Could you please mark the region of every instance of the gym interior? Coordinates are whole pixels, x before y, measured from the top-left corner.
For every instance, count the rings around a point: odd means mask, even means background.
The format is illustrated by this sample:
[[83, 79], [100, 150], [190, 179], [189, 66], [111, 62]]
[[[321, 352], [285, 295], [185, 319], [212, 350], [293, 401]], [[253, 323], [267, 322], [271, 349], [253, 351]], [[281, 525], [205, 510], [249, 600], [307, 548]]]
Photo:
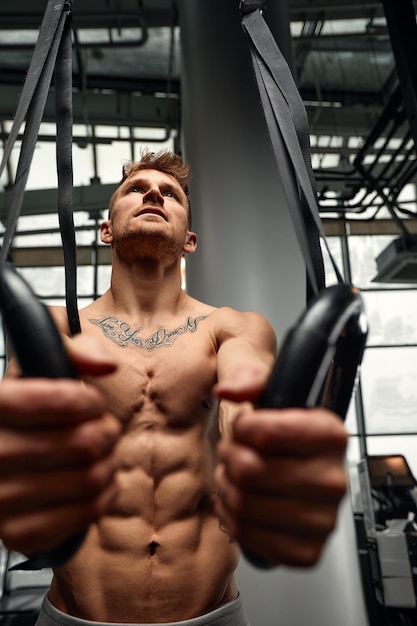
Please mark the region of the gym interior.
[[[349, 434], [347, 461], [351, 488], [341, 507], [338, 525], [319, 564], [309, 571], [286, 567], [260, 572], [242, 557], [237, 579], [251, 622], [256, 626], [398, 626], [417, 624], [417, 406], [417, 70], [417, 1], [400, 0], [268, 0], [263, 15], [290, 68], [308, 115], [311, 160], [317, 187], [318, 208], [327, 244], [345, 280], [361, 290], [369, 328], [364, 355], [345, 421]], [[109, 285], [110, 251], [99, 242], [99, 227], [124, 162], [137, 159], [144, 147], [157, 151], [167, 149], [183, 154], [193, 164], [194, 176], [191, 188], [194, 229], [204, 235], [198, 251], [184, 269], [184, 283], [188, 292], [214, 305], [261, 312], [272, 322], [280, 343], [305, 306], [306, 274], [269, 137], [251, 63], [248, 40], [242, 27], [239, 0], [75, 0], [72, 9], [73, 195], [79, 308], [95, 300]], [[57, 208], [56, 129], [53, 86], [48, 95], [10, 254], [12, 263], [30, 283], [38, 297], [47, 304], [65, 304], [65, 273]], [[5, 149], [47, 4], [46, 0], [2, 0], [0, 8], [0, 137]], [[33, 625], [52, 572], [11, 572], [10, 567], [21, 557], [0, 546], [0, 624]], [[22, 126], [0, 179], [0, 229], [5, 232], [23, 136]], [[323, 245], [326, 285], [337, 283], [334, 267]], [[6, 365], [5, 338], [0, 339], [1, 371]]]

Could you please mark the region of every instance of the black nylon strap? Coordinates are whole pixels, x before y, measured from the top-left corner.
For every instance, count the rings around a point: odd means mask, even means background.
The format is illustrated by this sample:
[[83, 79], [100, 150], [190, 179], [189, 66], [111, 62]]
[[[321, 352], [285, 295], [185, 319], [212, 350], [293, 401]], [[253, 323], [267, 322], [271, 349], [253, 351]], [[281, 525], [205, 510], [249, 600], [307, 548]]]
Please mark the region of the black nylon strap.
[[[258, 86], [276, 160], [280, 168], [282, 182], [288, 205], [301, 251], [306, 265], [307, 274], [314, 293], [318, 293], [320, 289], [314, 269], [311, 247], [303, 218], [303, 213], [300, 208], [300, 188], [294, 172], [294, 168], [283, 133], [283, 126], [286, 122], [282, 120], [277, 125], [274, 110], [280, 95], [275, 94], [276, 98], [271, 100], [270, 83], [268, 75], [264, 73], [259, 58], [255, 57], [254, 62], [255, 74], [258, 80]], [[281, 110], [285, 110], [281, 102]]]
[[37, 41], [20, 98], [12, 127], [5, 148], [0, 168], [0, 177], [3, 172], [19, 132], [19, 130], [26, 116], [34, 94], [39, 82], [46, 61], [53, 43], [57, 29], [62, 18], [62, 12], [67, 0], [49, 0], [40, 29]]
[[72, 190], [72, 58], [70, 12], [72, 0], [49, 0], [40, 29], [37, 42], [20, 99], [12, 128], [8, 138], [0, 167], [0, 177], [4, 170], [24, 119], [26, 119], [18, 165], [0, 255], [0, 260], [7, 260], [20, 213], [25, 189], [53, 74], [55, 68], [55, 82], [57, 130], [58, 207], [65, 266], [67, 310], [71, 334], [80, 332], [76, 290], [76, 246], [73, 219]]
[[339, 282], [343, 282], [340, 272], [330, 252], [324, 233], [318, 209], [315, 181], [310, 158], [309, 131], [306, 111], [288, 66], [261, 14], [260, 9], [256, 8], [242, 16], [242, 24], [249, 37], [251, 54], [258, 86], [271, 139], [278, 167], [282, 174], [281, 178], [297, 237], [306, 265], [309, 287], [309, 295], [320, 292], [325, 286], [324, 269], [320, 243], [320, 239], [324, 242]]
[[56, 96], [55, 101], [57, 128], [57, 139], [56, 143], [58, 184], [58, 208], [65, 269], [65, 286], [67, 313], [70, 330], [72, 335], [81, 332], [77, 301], [76, 242], [73, 215], [73, 193], [72, 136], [73, 120], [72, 95], [72, 53], [71, 30], [71, 15], [68, 13], [58, 54], [55, 70], [55, 86]]
[[41, 54], [38, 49], [37, 58], [42, 67], [40, 72], [36, 66], [33, 73], [37, 80], [36, 85], [33, 80], [32, 74], [28, 73], [30, 85], [27, 89], [23, 89], [19, 107], [18, 106], [19, 117], [15, 119], [12, 130], [7, 142], [0, 172], [0, 176], [9, 157], [21, 125], [20, 118], [23, 112], [26, 116], [26, 124], [23, 136], [18, 165], [6, 225], [0, 256], [0, 260], [6, 260], [9, 254], [11, 244], [20, 212], [24, 194], [41, 122], [46, 102], [65, 21], [65, 16], [62, 12], [58, 22], [51, 23], [48, 35], [49, 46], [40, 43]]

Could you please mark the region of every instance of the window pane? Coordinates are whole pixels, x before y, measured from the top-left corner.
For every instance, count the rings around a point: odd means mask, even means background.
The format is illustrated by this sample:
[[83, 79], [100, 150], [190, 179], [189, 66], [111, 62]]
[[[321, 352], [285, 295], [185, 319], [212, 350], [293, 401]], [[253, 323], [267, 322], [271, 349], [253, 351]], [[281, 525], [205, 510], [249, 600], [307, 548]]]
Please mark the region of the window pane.
[[406, 347], [400, 348], [388, 347], [383, 349], [376, 349], [368, 348], [365, 353], [362, 369], [362, 387], [366, 427], [367, 433], [396, 433], [417, 432], [417, 386], [416, 382], [417, 364], [417, 347]]
[[[331, 261], [327, 250], [322, 241], [321, 243], [322, 251], [325, 269], [326, 285], [332, 285], [338, 283], [337, 278]], [[331, 253], [340, 272], [343, 273], [342, 261], [341, 242], [339, 237], [327, 237], [327, 242]]]
[[357, 434], [358, 430], [356, 414], [355, 398], [353, 394], [345, 420], [345, 426], [349, 434]]
[[99, 294], [103, 294], [109, 287], [110, 284], [111, 268], [110, 266], [99, 266], [98, 271], [98, 290]]
[[388, 289], [395, 290], [405, 285], [389, 283], [378, 283], [372, 282], [378, 272], [376, 259], [383, 250], [397, 237], [389, 236], [353, 236], [348, 239], [352, 277], [352, 282], [361, 289]]
[[49, 267], [47, 268], [21, 268], [19, 271], [22, 275], [29, 283], [36, 294], [40, 297], [63, 296], [65, 295], [65, 288], [64, 267]]
[[386, 344], [390, 345], [399, 344], [417, 344], [417, 289], [406, 291], [367, 292], [363, 293], [364, 303], [369, 325], [369, 332], [367, 345], [379, 345]]

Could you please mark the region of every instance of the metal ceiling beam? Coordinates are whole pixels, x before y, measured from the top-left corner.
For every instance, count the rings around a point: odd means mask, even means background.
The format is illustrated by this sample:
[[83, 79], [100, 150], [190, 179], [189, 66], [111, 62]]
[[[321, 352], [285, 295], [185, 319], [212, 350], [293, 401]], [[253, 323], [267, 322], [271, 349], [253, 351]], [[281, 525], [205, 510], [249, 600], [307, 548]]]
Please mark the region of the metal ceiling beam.
[[[175, 88], [169, 101], [161, 97], [139, 94], [138, 81], [123, 79], [123, 89], [119, 90], [112, 80], [108, 79], [104, 82], [108, 90], [115, 89], [114, 94], [110, 91], [102, 92], [88, 90], [85, 96], [75, 91], [73, 96], [74, 110], [74, 123], [83, 124], [86, 120], [85, 110], [88, 110], [89, 123], [128, 126], [163, 127], [168, 119], [170, 127], [175, 129], [179, 127], [180, 113], [180, 100]], [[320, 92], [321, 102], [336, 103], [334, 106], [320, 107], [320, 115], [315, 121], [314, 133], [319, 131], [325, 134], [350, 134], [354, 133], [366, 135], [382, 110], [383, 102], [378, 103], [379, 96], [371, 92], [367, 93], [361, 92], [355, 94], [335, 91], [330, 92], [324, 89]], [[15, 85], [2, 85], [2, 99], [0, 111], [0, 119], [6, 120], [14, 117], [22, 82], [18, 81]], [[318, 109], [317, 90], [303, 88], [300, 92], [312, 119]], [[47, 102], [44, 121], [55, 121], [53, 95], [50, 95]], [[162, 81], [160, 85], [147, 86], [150, 92], [158, 86], [162, 94], [166, 83]], [[103, 81], [96, 78], [97, 84], [104, 89]], [[317, 101], [317, 106], [308, 104]]]
[[[291, 0], [290, 5], [290, 19], [293, 21], [303, 21], [313, 19], [319, 15], [328, 20], [351, 19], [357, 17], [365, 17], [369, 16], [376, 17], [382, 17], [384, 14], [381, 0], [299, 0]], [[414, 0], [414, 5], [417, 6], [417, 2]]]
[[[126, 76], [94, 75], [89, 74], [86, 78], [86, 88], [89, 90], [114, 90], [120, 92], [134, 92], [138, 95], [143, 94], [147, 95], [158, 94], [164, 94], [167, 90], [167, 79], [152, 79], [134, 78]], [[22, 86], [26, 76], [26, 69], [15, 68], [11, 69], [7, 68], [0, 68], [0, 85], [17, 85]], [[176, 95], [180, 95], [180, 81], [174, 78], [171, 82], [171, 94]], [[75, 74], [73, 78], [75, 88], [77, 88], [79, 80], [78, 74]], [[2, 109], [2, 101], [0, 105]]]
[[356, 136], [363, 137], [367, 136], [381, 114], [383, 107], [373, 103], [366, 104], [363, 106], [352, 102], [350, 107], [348, 103], [341, 107], [322, 107], [318, 102], [318, 106], [306, 106], [309, 119], [310, 119], [310, 134], [333, 136], [348, 137]]
[[391, 45], [388, 32], [382, 37], [375, 38], [364, 33], [356, 33], [354, 34], [348, 33], [344, 35], [296, 36], [292, 38], [293, 43], [295, 50], [308, 46], [308, 51], [321, 52], [335, 52], [339, 53], [344, 52], [356, 53], [365, 52], [375, 55], [378, 54], [391, 53]]
[[[107, 209], [110, 198], [117, 185], [107, 184], [100, 184], [94, 183], [88, 186], [74, 187], [73, 194], [74, 211], [85, 211], [93, 214]], [[57, 214], [57, 189], [44, 189], [42, 190], [27, 190], [24, 197], [21, 214], [30, 215]], [[11, 190], [0, 193], [0, 220], [4, 223], [7, 216], [10, 204], [11, 194]]]
[[[100, 93], [89, 91], [85, 94], [75, 91], [73, 95], [74, 123], [79, 124], [91, 123], [96, 124], [141, 127], [164, 128], [168, 126], [175, 129], [179, 126], [180, 115], [179, 110], [179, 99], [174, 97], [168, 98], [122, 92], [112, 92]], [[9, 120], [14, 118], [21, 86], [10, 85], [2, 87], [1, 98], [0, 119]], [[54, 122], [56, 118], [53, 92], [48, 98], [45, 110], [44, 122]]]
[[[170, 0], [165, 0], [161, 2], [145, 2], [139, 9], [137, 0], [122, 0], [108, 3], [104, 8], [102, 0], [85, 0], [73, 4], [74, 22], [78, 28], [100, 28], [112, 26], [131, 26], [131, 14], [142, 15], [148, 27], [159, 27], [171, 25], [173, 17], [172, 5]], [[0, 8], [0, 29], [38, 29], [46, 8], [46, 0], [20, 0], [17, 8], [15, 0], [2, 0]], [[109, 24], [108, 13], [113, 15], [113, 24]], [[114, 14], [118, 16], [117, 23], [114, 23]]]
[[[62, 247], [45, 247], [35, 248], [17, 247], [12, 249], [12, 262], [15, 267], [61, 267], [64, 263]], [[77, 266], [102, 265], [111, 265], [111, 247], [101, 246], [81, 246], [77, 247]]]
[[[369, 221], [349, 220], [344, 221], [324, 218], [323, 224], [326, 237], [338, 237], [345, 236], [346, 228], [351, 236], [396, 236], [402, 234], [391, 219], [381, 219]], [[30, 247], [15, 247], [12, 251], [12, 261], [14, 266], [18, 268], [36, 268], [63, 267], [63, 254], [62, 247], [55, 246], [47, 247], [43, 246], [38, 248]], [[82, 267], [94, 265], [100, 266], [111, 265], [111, 247], [100, 245], [96, 246], [84, 245], [77, 247], [77, 266]], [[407, 219], [407, 228], [411, 234], [417, 234], [417, 222]]]
[[[91, 26], [91, 19], [89, 15], [96, 14], [96, 25], [101, 24], [106, 13], [119, 13], [122, 19], [124, 14], [141, 13], [145, 18], [150, 27], [154, 26], [159, 27], [171, 24], [172, 16], [172, 0], [143, 0], [139, 10], [137, 0], [110, 0], [104, 8], [102, 0], [83, 0], [83, 2], [74, 3], [74, 13], [80, 26], [87, 25]], [[289, 4], [289, 12], [291, 21], [303, 21], [316, 18], [319, 14], [326, 19], [349, 19], [368, 16], [379, 17], [384, 16], [381, 0], [292, 0]], [[45, 0], [19, 0], [18, 9], [15, 0], [2, 0], [0, 10], [0, 20], [1, 28], [38, 28], [45, 9]]]

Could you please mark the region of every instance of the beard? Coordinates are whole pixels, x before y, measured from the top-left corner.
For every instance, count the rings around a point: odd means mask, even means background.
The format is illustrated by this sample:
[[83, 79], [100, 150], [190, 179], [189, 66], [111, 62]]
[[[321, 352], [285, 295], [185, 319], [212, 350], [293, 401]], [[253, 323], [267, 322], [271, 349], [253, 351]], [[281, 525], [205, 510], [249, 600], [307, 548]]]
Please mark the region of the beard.
[[114, 246], [122, 258], [133, 260], [138, 260], [142, 259], [158, 261], [162, 260], [169, 261], [173, 261], [183, 255], [184, 238], [180, 240], [179, 236], [160, 227], [160, 225], [150, 221], [142, 224], [140, 229], [126, 227], [123, 232], [118, 234], [114, 240]]

